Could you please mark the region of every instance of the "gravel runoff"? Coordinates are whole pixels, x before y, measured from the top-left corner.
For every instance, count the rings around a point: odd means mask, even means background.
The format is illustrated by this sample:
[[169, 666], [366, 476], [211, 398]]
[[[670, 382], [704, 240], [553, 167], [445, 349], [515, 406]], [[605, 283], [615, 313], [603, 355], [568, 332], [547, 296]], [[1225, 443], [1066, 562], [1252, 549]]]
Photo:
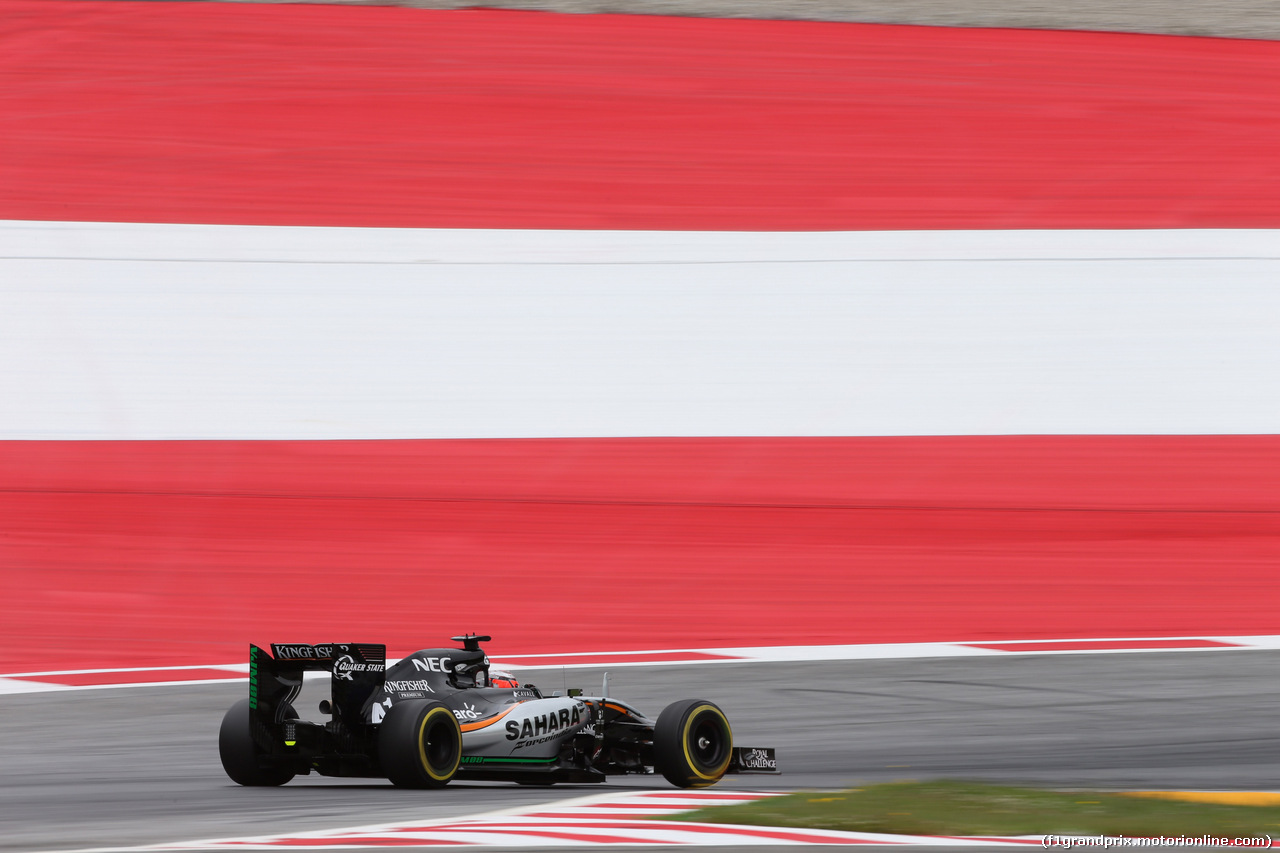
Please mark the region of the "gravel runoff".
[[[616, 13], [678, 16], [883, 23], [965, 27], [1060, 29], [1133, 32], [1280, 40], [1280, 0], [302, 0], [347, 5], [394, 5], [433, 9], [494, 8], [571, 13]], [[299, 0], [233, 0], [237, 2], [295, 2]]]

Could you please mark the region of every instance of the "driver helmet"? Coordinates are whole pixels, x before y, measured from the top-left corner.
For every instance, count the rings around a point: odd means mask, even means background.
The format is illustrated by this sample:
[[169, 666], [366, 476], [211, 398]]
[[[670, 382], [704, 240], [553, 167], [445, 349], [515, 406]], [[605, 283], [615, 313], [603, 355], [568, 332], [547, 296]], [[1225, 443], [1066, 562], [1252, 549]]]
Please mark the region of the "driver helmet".
[[519, 683], [516, 677], [511, 673], [503, 670], [491, 669], [489, 672], [489, 682], [490, 686], [498, 688], [514, 688], [519, 687]]

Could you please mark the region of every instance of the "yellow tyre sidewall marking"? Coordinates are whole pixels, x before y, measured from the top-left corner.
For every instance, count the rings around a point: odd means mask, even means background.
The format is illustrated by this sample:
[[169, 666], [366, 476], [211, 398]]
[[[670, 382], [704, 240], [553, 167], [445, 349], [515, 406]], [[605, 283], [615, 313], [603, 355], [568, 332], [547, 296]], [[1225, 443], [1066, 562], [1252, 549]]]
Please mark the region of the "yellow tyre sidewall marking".
[[716, 707], [709, 705], [700, 705], [692, 709], [686, 719], [682, 735], [682, 745], [688, 767], [698, 778], [707, 782], [716, 782], [725, 774], [733, 752], [728, 750], [723, 763], [712, 776], [702, 773], [690, 752], [690, 734], [694, 723], [705, 711], [713, 714], [721, 720], [731, 743], [732, 739], [731, 729], [726, 717]]
[[446, 708], [438, 707], [430, 710], [422, 719], [417, 738], [418, 751], [421, 765], [425, 772], [434, 780], [443, 782], [449, 780], [455, 772], [461, 757], [461, 749], [458, 750], [452, 767], [442, 774], [435, 773], [426, 754], [426, 734], [429, 727], [438, 715], [443, 714], [456, 723], [452, 713]]

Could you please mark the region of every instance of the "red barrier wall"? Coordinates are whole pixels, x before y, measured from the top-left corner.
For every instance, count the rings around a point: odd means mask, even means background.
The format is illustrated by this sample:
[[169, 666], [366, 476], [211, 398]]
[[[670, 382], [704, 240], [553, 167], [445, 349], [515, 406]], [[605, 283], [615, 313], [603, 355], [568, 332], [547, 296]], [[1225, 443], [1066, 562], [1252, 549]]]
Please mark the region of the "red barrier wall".
[[1280, 43], [1202, 38], [759, 21], [230, 3], [0, 1], [0, 219], [517, 228], [771, 229], [1279, 227]]
[[[1280, 43], [1116, 35], [292, 5], [0, 1], [0, 218], [447, 227], [793, 229], [1105, 227], [1279, 227]], [[246, 640], [387, 640], [398, 653], [466, 629], [496, 634], [495, 653], [753, 644], [1280, 632], [1275, 616], [1280, 439], [1273, 437], [731, 440], [487, 442], [0, 444], [0, 670], [241, 661]]]
[[396, 653], [443, 641], [456, 631], [492, 632], [494, 653], [818, 643], [1278, 633], [1273, 604], [1280, 589], [1280, 437], [735, 439], [358, 442], [13, 442], [0, 444], [1, 577], [6, 605], [0, 670], [237, 662], [247, 641], [386, 640]]

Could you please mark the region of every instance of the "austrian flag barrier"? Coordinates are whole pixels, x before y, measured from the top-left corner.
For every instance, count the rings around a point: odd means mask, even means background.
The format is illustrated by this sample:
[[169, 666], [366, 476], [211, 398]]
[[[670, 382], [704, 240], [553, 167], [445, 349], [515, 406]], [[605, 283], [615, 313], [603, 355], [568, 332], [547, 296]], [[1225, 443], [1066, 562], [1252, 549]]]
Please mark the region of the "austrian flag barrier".
[[494, 653], [520, 655], [773, 646], [1272, 636], [1276, 573], [1280, 427], [1270, 391], [1280, 370], [1277, 339], [1280, 112], [1262, 108], [1280, 88], [1277, 42], [1113, 34], [318, 5], [0, 0], [0, 20], [22, 22], [4, 41], [0, 147], [0, 396], [0, 585], [10, 607], [0, 633], [0, 673], [32, 673], [34, 659], [79, 672], [139, 667], [207, 668], [238, 660], [265, 624], [292, 637], [380, 636], [394, 658], [420, 646], [423, 621], [466, 580], [514, 602]]

